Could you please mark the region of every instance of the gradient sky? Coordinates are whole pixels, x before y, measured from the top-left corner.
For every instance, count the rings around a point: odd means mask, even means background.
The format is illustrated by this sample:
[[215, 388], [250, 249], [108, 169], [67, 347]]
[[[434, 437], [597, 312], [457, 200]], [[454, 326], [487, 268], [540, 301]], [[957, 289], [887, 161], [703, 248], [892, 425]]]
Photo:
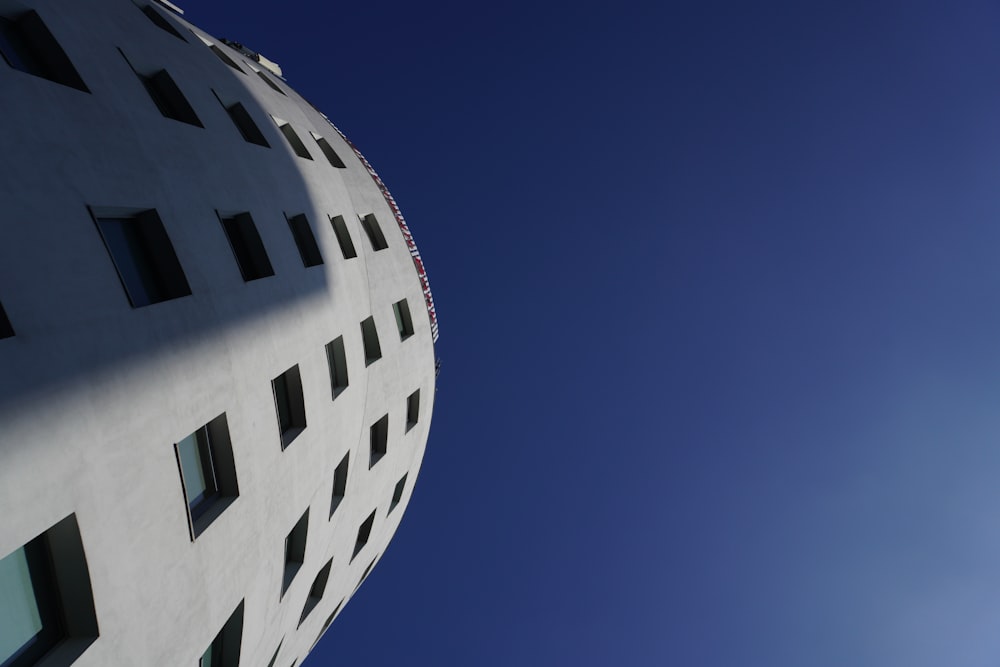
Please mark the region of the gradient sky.
[[207, 6], [181, 1], [189, 19], [213, 34], [242, 42], [282, 65], [289, 83], [326, 113], [364, 152], [397, 198], [424, 256], [439, 313], [441, 371], [428, 451], [406, 517], [386, 554], [303, 667], [364, 666], [995, 667], [1000, 659], [1000, 10], [995, 2], [604, 2], [407, 3], [217, 0]]

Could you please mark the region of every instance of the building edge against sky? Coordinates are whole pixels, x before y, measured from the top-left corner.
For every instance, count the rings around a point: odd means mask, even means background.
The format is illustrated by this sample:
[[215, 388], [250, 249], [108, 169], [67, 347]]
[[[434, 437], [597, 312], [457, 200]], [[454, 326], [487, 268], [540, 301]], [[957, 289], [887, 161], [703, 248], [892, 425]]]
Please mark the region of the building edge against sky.
[[435, 394], [436, 315], [422, 260], [399, 208], [370, 164], [329, 120], [285, 83], [276, 65], [242, 46], [206, 35], [169, 3], [123, 0], [0, 2], [0, 140], [4, 148], [0, 180], [5, 213], [0, 231], [0, 427], [0, 661], [4, 665], [252, 665], [289, 667], [305, 657], [374, 567], [394, 533], [409, 501], [426, 446]]

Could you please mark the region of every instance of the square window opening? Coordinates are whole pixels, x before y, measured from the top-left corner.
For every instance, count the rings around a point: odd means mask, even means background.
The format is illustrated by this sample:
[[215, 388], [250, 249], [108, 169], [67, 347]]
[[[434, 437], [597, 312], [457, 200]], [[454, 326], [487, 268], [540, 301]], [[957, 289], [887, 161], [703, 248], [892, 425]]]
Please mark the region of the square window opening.
[[166, 70], [162, 69], [150, 75], [137, 74], [151, 98], [163, 116], [197, 127], [203, 127], [203, 125], [192, 107], [175, 82]]
[[388, 248], [387, 242], [380, 226], [374, 214], [368, 214], [361, 219], [362, 225], [372, 246], [374, 251], [380, 251]]
[[259, 127], [254, 121], [252, 117], [243, 104], [239, 102], [235, 102], [227, 105], [218, 94], [213, 90], [220, 102], [225, 109], [230, 118], [246, 142], [260, 146], [270, 148], [270, 146]]
[[289, 217], [285, 215], [303, 263], [306, 268], [323, 264], [323, 259], [307, 218], [303, 213]]
[[311, 587], [299, 621], [299, 627], [305, 621], [308, 616], [322, 600], [329, 576], [332, 565], [332, 557], [318, 573]]
[[418, 389], [410, 395], [407, 399], [406, 424], [406, 430], [408, 431], [418, 424], [419, 418], [420, 389]]
[[32, 9], [14, 16], [0, 17], [0, 56], [10, 67], [29, 74], [85, 92], [90, 92], [70, 60], [37, 12]]
[[219, 218], [235, 258], [243, 280], [247, 282], [258, 279], [273, 276], [274, 272], [260, 236], [251, 216], [248, 212], [244, 212], [229, 216], [219, 213]]
[[241, 602], [199, 660], [199, 667], [238, 667], [240, 659], [244, 610], [244, 601]]
[[405, 340], [414, 334], [414, 329], [407, 300], [405, 299], [393, 304], [393, 309], [399, 335], [401, 341]]
[[391, 513], [401, 501], [408, 475], [408, 472], [399, 480], [395, 486], [389, 508], [387, 513]]
[[369, 468], [371, 469], [387, 452], [388, 426], [388, 414], [386, 414], [371, 426], [370, 431], [370, 461]]
[[332, 166], [339, 169], [344, 169], [346, 166], [325, 138], [312, 132], [309, 132], [319, 146], [324, 155]]
[[308, 527], [308, 508], [286, 537], [284, 547], [284, 569], [281, 594], [283, 595], [300, 569], [304, 561]]
[[339, 336], [326, 345], [326, 351], [329, 369], [331, 384], [332, 398], [334, 399], [345, 390], [349, 387], [349, 381], [347, 364], [346, 351], [343, 336]]
[[264, 81], [269, 87], [275, 91], [283, 95], [287, 95], [271, 78], [266, 75], [261, 71], [253, 68], [258, 77]]
[[272, 116], [273, 119], [279, 129], [296, 155], [302, 158], [312, 160], [312, 156], [308, 151], [296, 132], [288, 122]]
[[282, 449], [286, 448], [306, 427], [306, 422], [303, 393], [299, 368], [296, 364], [272, 381], [272, 388], [278, 421]]
[[330, 218], [331, 224], [345, 260], [357, 257], [357, 253], [345, 220], [343, 216], [339, 215]]
[[237, 63], [230, 58], [223, 50], [222, 48], [215, 44], [208, 44], [209, 49], [224, 63], [233, 69], [245, 75], [245, 72], [239, 67]]
[[156, 211], [152, 209], [127, 215], [120, 214], [120, 210], [109, 209], [105, 210], [91, 208], [91, 212], [106, 247], [118, 273], [131, 305], [136, 308], [190, 295], [191, 291], [172, 244]]
[[150, 4], [140, 5], [142, 12], [153, 24], [162, 30], [185, 42], [188, 42], [183, 36], [172, 24], [172, 23]]
[[176, 443], [174, 447], [186, 506], [189, 531], [192, 541], [204, 532], [239, 495], [233, 451], [226, 417], [223, 413]]
[[369, 540], [376, 515], [377, 509], [369, 515], [359, 528], [355, 546], [352, 557], [352, 561], [364, 547]]
[[366, 366], [370, 365], [381, 358], [382, 354], [376, 327], [373, 317], [371, 315], [361, 323], [361, 328]]

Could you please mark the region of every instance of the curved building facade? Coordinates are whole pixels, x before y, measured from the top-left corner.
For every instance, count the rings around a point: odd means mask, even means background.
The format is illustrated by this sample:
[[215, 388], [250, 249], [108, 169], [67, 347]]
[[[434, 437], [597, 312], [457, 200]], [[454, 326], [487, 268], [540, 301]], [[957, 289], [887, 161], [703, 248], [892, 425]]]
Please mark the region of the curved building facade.
[[241, 46], [212, 37], [186, 21], [176, 6], [144, 0], [0, 1], [0, 201], [0, 553], [0, 665], [182, 665], [289, 667], [303, 659], [379, 560], [403, 514], [421, 466], [434, 404], [436, 317], [420, 255], [392, 197], [371, 167], [327, 118], [287, 85], [275, 64]]

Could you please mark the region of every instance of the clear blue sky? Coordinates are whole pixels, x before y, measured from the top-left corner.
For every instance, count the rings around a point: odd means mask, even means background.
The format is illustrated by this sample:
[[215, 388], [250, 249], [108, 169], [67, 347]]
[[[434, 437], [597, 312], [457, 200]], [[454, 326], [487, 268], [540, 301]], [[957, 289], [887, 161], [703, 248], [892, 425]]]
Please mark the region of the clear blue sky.
[[208, 6], [182, 1], [193, 23], [257, 49], [284, 67], [288, 81], [328, 114], [375, 165], [401, 205], [425, 259], [440, 316], [442, 368], [427, 455], [404, 521], [382, 561], [304, 665], [478, 667], [582, 666], [775, 667], [986, 667], [1000, 660], [1000, 71], [1000, 10], [995, 2], [501, 2], [340, 2], [219, 0]]

